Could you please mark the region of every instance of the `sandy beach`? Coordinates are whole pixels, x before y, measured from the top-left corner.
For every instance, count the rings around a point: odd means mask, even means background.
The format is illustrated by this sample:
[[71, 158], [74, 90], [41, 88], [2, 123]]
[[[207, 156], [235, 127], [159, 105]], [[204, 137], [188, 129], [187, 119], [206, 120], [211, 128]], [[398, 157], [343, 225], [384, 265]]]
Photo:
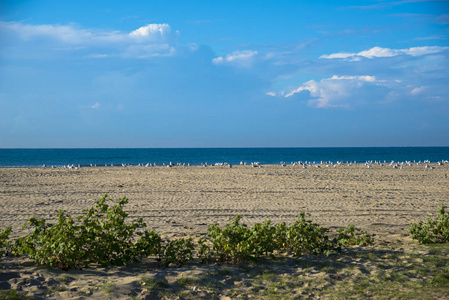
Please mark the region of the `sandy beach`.
[[[150, 167], [96, 167], [75, 169], [59, 168], [0, 168], [0, 229], [10, 225], [13, 229], [12, 239], [25, 234], [20, 229], [28, 218], [35, 216], [51, 220], [57, 210], [62, 209], [73, 215], [79, 215], [83, 209], [87, 209], [106, 192], [113, 198], [126, 196], [130, 201], [126, 207], [130, 218], [142, 217], [149, 227], [154, 229], [165, 238], [189, 236], [198, 237], [207, 232], [207, 226], [216, 222], [222, 224], [235, 215], [243, 216], [243, 222], [249, 225], [270, 219], [275, 223], [292, 223], [300, 211], [310, 212], [312, 221], [335, 230], [350, 224], [376, 235], [376, 244], [408, 243], [412, 241], [407, 232], [409, 224], [435, 215], [437, 209], [443, 204], [449, 205], [449, 165], [431, 164], [435, 169], [426, 169], [424, 164], [407, 166], [395, 169], [387, 165], [341, 165], [336, 167], [323, 165], [304, 169], [298, 166], [263, 165], [260, 169], [245, 165], [204, 167], [200, 166]], [[52, 298], [79, 298], [85, 296], [109, 298], [110, 294], [104, 286], [114, 281], [114, 292], [117, 298], [127, 298], [132, 294], [146, 299], [163, 298], [160, 294], [142, 292], [142, 274], [149, 276], [163, 276], [171, 285], [184, 276], [199, 276], [205, 272], [215, 272], [214, 266], [196, 266], [168, 271], [157, 271], [150, 265], [126, 267], [129, 269], [110, 269], [62, 272], [57, 270], [39, 269], [25, 259], [7, 257], [3, 262], [2, 280], [7, 288], [14, 288], [29, 293], [48, 293], [51, 288], [51, 279], [60, 278], [59, 284], [63, 285], [62, 275], [70, 278], [61, 291], [53, 290]], [[298, 266], [292, 272], [284, 261], [278, 274], [288, 274], [306, 270]], [[233, 267], [216, 278], [225, 283], [229, 272], [235, 275], [242, 273]], [[191, 298], [208, 298], [211, 294], [197, 292]], [[237, 288], [234, 282], [229, 285], [222, 283], [226, 289]], [[86, 285], [97, 281], [96, 288], [86, 289]], [[357, 260], [364, 268], [368, 268], [364, 263]], [[323, 276], [334, 276], [326, 271]], [[189, 290], [195, 290], [193, 282]], [[305, 276], [310, 279], [314, 272]]]
[[222, 224], [235, 215], [242, 216], [244, 222], [250, 225], [270, 219], [275, 223], [292, 222], [300, 211], [306, 211], [316, 223], [333, 228], [339, 228], [351, 224], [375, 234], [382, 240], [396, 240], [406, 233], [410, 223], [422, 220], [434, 214], [441, 205], [449, 203], [449, 165], [434, 165], [434, 170], [426, 169], [423, 164], [395, 169], [387, 165], [373, 165], [369, 168], [362, 164], [350, 165], [311, 167], [306, 169], [296, 166], [263, 165], [262, 169], [244, 165], [231, 168], [223, 166], [203, 167], [199, 166], [153, 167], [112, 167], [71, 169], [61, 168], [0, 168], [0, 227], [13, 226], [13, 237], [21, 235], [20, 229], [26, 220], [33, 216], [51, 219], [57, 210], [62, 209], [73, 215], [79, 215], [83, 209], [87, 209], [106, 192], [113, 198], [126, 196], [130, 201], [126, 207], [130, 218], [142, 217], [149, 227], [166, 236], [198, 235], [206, 232], [207, 226], [216, 222]]

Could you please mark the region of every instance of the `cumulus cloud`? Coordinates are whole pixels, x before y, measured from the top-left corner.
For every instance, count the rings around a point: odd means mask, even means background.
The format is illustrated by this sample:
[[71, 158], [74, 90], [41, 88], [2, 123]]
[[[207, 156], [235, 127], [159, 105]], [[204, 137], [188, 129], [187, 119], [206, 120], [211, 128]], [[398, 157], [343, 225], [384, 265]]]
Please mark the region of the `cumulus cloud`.
[[145, 26], [143, 26], [131, 32], [129, 35], [133, 38], [137, 39], [141, 41], [148, 41], [146, 40], [154, 41], [165, 40], [171, 38], [172, 32], [170, 25], [169, 25], [165, 23], [163, 24], [149, 24]]
[[320, 56], [320, 58], [325, 59], [348, 59], [357, 61], [363, 58], [374, 59], [372, 58], [392, 57], [400, 55], [420, 56], [430, 54], [440, 53], [449, 50], [449, 47], [431, 46], [425, 46], [423, 47], [414, 47], [406, 49], [394, 49], [378, 47], [374, 47], [368, 50], [363, 51], [356, 53], [351, 53], [343, 52]]
[[213, 59], [212, 60], [213, 63], [217, 65], [224, 64], [228, 64], [237, 66], [246, 67], [250, 66], [253, 62], [255, 57], [259, 54], [258, 53], [257, 51], [248, 50], [245, 50], [241, 51], [235, 51], [225, 56], [220, 56]]
[[[135, 53], [135, 57], [142, 58], [157, 56], [166, 56], [173, 55], [177, 42], [178, 31], [173, 32], [169, 24], [148, 24], [130, 32], [114, 31], [107, 31], [92, 29], [87, 29], [79, 28], [76, 24], [60, 25], [31, 25], [18, 22], [8, 22], [0, 21], [0, 34], [9, 38], [19, 40], [24, 43], [33, 42], [42, 42], [49, 41], [53, 48], [70, 46], [72, 49], [107, 49], [114, 52], [119, 56], [130, 57]], [[92, 54], [85, 57], [93, 58], [106, 57], [103, 55]], [[80, 48], [73, 48], [75, 46]]]
[[[365, 75], [359, 76], [343, 76], [333, 75], [332, 77], [322, 79], [319, 81], [311, 80], [294, 89], [287, 93], [282, 92], [278, 95], [288, 98], [301, 93], [307, 92], [311, 97], [308, 102], [308, 105], [319, 108], [342, 107], [350, 107], [353, 103], [355, 101], [362, 99], [367, 99], [374, 95], [372, 92], [380, 87], [380, 88], [384, 88], [385, 85], [383, 80], [379, 80], [374, 76]], [[275, 96], [278, 94], [270, 92], [266, 95]]]

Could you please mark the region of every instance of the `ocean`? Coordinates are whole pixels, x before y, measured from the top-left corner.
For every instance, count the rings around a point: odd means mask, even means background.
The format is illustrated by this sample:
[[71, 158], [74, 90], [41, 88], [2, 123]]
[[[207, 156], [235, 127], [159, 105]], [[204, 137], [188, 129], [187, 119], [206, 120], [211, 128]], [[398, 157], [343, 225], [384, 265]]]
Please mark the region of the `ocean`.
[[353, 147], [346, 148], [167, 148], [163, 149], [159, 148], [144, 149], [140, 148], [96, 149], [0, 149], [0, 167], [19, 167], [56, 166], [76, 165], [85, 166], [95, 165], [99, 166], [128, 164], [132, 165], [145, 164], [149, 163], [158, 165], [167, 164], [171, 162], [198, 165], [205, 163], [211, 164], [220, 163], [238, 164], [242, 161], [247, 163], [256, 162], [263, 164], [278, 164], [282, 162], [288, 163], [300, 161], [318, 162], [323, 161], [330, 162], [347, 161], [361, 163], [368, 161], [421, 161], [428, 160], [432, 162], [437, 162], [443, 160], [449, 160], [449, 147], [365, 147], [361, 148]]

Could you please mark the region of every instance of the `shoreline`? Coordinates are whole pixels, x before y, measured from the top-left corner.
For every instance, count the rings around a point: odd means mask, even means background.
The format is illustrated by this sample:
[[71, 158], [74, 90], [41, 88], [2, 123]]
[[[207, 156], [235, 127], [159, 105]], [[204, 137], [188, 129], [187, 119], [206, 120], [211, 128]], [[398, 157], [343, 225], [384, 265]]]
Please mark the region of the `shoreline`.
[[286, 163], [282, 161], [276, 164], [272, 163], [248, 162], [233, 163], [223, 162], [216, 162], [212, 164], [205, 162], [197, 164], [181, 162], [174, 163], [172, 162], [156, 164], [158, 163], [140, 163], [136, 164], [124, 163], [100, 164], [81, 164], [53, 165], [49, 164], [37, 165], [0, 166], [0, 168], [59, 168], [106, 168], [129, 167], [183, 167], [204, 166], [208, 167], [227, 166], [245, 166], [255, 164], [262, 166], [276, 166], [280, 165], [285, 167], [288, 166], [300, 166], [304, 165], [311, 167], [316, 165], [323, 166], [332, 167], [335, 165], [374, 165], [390, 166], [393, 164], [410, 166], [413, 165], [419, 166], [420, 165], [430, 164], [434, 165], [449, 164], [449, 160], [444, 159], [439, 161], [421, 160], [417, 161], [415, 160], [395, 161], [393, 160], [389, 161], [385, 160], [381, 161], [372, 160], [364, 161], [357, 161], [353, 160], [349, 161], [298, 161]]

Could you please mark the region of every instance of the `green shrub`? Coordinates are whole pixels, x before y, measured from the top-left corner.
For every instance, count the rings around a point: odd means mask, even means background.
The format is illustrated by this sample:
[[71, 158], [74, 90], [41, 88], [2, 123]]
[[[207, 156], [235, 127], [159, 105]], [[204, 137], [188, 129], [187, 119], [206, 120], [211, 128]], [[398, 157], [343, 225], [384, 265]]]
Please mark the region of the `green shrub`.
[[65, 211], [60, 210], [57, 215], [58, 219], [56, 224], [52, 224], [46, 223], [45, 219], [38, 220], [37, 218], [33, 217], [26, 222], [22, 229], [24, 229], [28, 226], [34, 228], [32, 233], [16, 240], [14, 248], [16, 254], [28, 254], [29, 258], [33, 259], [39, 264], [45, 264], [65, 270], [72, 268], [81, 268], [87, 266], [89, 262], [86, 258], [86, 252], [83, 248], [83, 238], [79, 232], [80, 228], [74, 222], [71, 216], [67, 216]]
[[[331, 239], [327, 234], [329, 229], [320, 226], [305, 218], [305, 214], [303, 211], [291, 226], [281, 223], [275, 226], [271, 225], [271, 221], [269, 220], [261, 224], [257, 223], [251, 229], [245, 224], [240, 223], [241, 217], [237, 216], [222, 228], [217, 224], [210, 225], [206, 236], [198, 241], [199, 248], [198, 255], [203, 262], [214, 261], [221, 263], [223, 262], [238, 263], [249, 260], [256, 261], [259, 257], [264, 255], [275, 258], [274, 252], [291, 251], [297, 256], [306, 253], [318, 255], [324, 254], [329, 255], [332, 251], [341, 250], [341, 245], [337, 238]], [[354, 237], [354, 231], [358, 229], [350, 227], [347, 231], [343, 232], [348, 235], [348, 243], [356, 241], [360, 243], [363, 241], [368, 242], [367, 237]]]
[[161, 253], [161, 247], [162, 241], [160, 236], [153, 230], [146, 230], [142, 233], [139, 232], [135, 233], [141, 237], [136, 241], [135, 246], [135, 254], [141, 257], [155, 256], [159, 256]]
[[172, 263], [178, 265], [176, 266], [181, 266], [186, 265], [188, 261], [193, 260], [193, 253], [195, 246], [192, 241], [192, 238], [185, 239], [181, 238], [176, 240], [171, 241], [166, 245], [163, 248], [161, 252], [161, 257], [163, 265], [167, 267]]
[[208, 231], [205, 238], [199, 240], [200, 248], [199, 255], [202, 260], [212, 260], [221, 263], [225, 262], [238, 263], [245, 260], [251, 259], [255, 259], [254, 246], [250, 241], [251, 233], [246, 224], [240, 224], [241, 217], [237, 215], [234, 219], [229, 219], [230, 223], [226, 224], [224, 228], [220, 228], [218, 224], [209, 225]]
[[341, 247], [336, 239], [329, 239], [327, 234], [330, 229], [321, 226], [305, 219], [305, 212], [301, 212], [298, 217], [298, 218], [287, 230], [286, 236], [287, 248], [297, 256], [301, 255], [303, 253], [308, 253], [318, 255], [323, 254], [327, 256], [334, 250], [341, 250]]
[[0, 230], [0, 257], [1, 259], [4, 255], [5, 257], [11, 249], [11, 241], [8, 240], [10, 233], [11, 235], [12, 229], [11, 227], [7, 227], [3, 230]]
[[[128, 201], [125, 197], [113, 201], [113, 206], [108, 205], [109, 198], [106, 193], [92, 208], [83, 211], [85, 215], [80, 216], [76, 225], [71, 216], [67, 216], [64, 211], [59, 211], [57, 216], [59, 221], [55, 224], [50, 224], [43, 220], [39, 220], [33, 217], [26, 222], [23, 229], [28, 226], [33, 227], [33, 232], [17, 240], [14, 248], [17, 254], [27, 254], [39, 264], [44, 264], [63, 269], [80, 268], [87, 267], [92, 263], [98, 263], [105, 267], [110, 264], [121, 265], [131, 262], [138, 262], [140, 258], [152, 255], [159, 255], [161, 242], [160, 237], [153, 231], [136, 231], [147, 226], [140, 218], [126, 225], [125, 220], [128, 214], [122, 209]], [[135, 235], [140, 237], [134, 244]]]
[[421, 221], [417, 223], [412, 223], [410, 226], [410, 232], [412, 239], [418, 240], [417, 241], [422, 244], [441, 243], [449, 242], [449, 214], [446, 213], [446, 206], [442, 205], [442, 206], [437, 212], [439, 213], [435, 219], [428, 218], [426, 222]]
[[[62, 210], [58, 212], [56, 224], [47, 223], [45, 219], [30, 218], [22, 228], [33, 227], [32, 233], [18, 239], [12, 249], [15, 254], [26, 254], [38, 263], [67, 270], [73, 268], [81, 269], [97, 262], [103, 266], [114, 265], [121, 265], [131, 262], [139, 262], [143, 257], [157, 256], [165, 267], [174, 264], [181, 267], [193, 259], [194, 251], [203, 262], [240, 263], [250, 260], [255, 261], [262, 256], [271, 256], [274, 260], [276, 252], [291, 252], [297, 256], [306, 253], [318, 255], [329, 255], [332, 251], [341, 250], [341, 246], [372, 244], [373, 239], [353, 225], [339, 231], [338, 237], [331, 239], [328, 235], [329, 229], [307, 220], [304, 212], [299, 213], [297, 220], [288, 227], [284, 222], [273, 226], [270, 220], [256, 224], [251, 228], [240, 222], [241, 216], [233, 217], [222, 229], [217, 223], [209, 226], [206, 237], [199, 239], [197, 247], [190, 238], [173, 240], [163, 244], [160, 236], [153, 230], [144, 230], [146, 225], [141, 218], [130, 222], [125, 222], [128, 215], [124, 210], [124, 206], [128, 201], [126, 197], [111, 201], [106, 193], [89, 209], [75, 221]], [[432, 232], [447, 238], [447, 218], [443, 209], [437, 225], [433, 223]], [[12, 228], [7, 228], [0, 232], [1, 256], [11, 246], [7, 240]], [[445, 228], [440, 223], [446, 224]]]
[[124, 205], [128, 203], [128, 199], [125, 197], [112, 201], [116, 204], [110, 207], [106, 202], [110, 199], [106, 193], [96, 202], [92, 208], [82, 211], [86, 214], [81, 216], [77, 219], [81, 222], [80, 230], [80, 234], [84, 242], [83, 248], [88, 255], [89, 261], [98, 263], [105, 267], [110, 264], [121, 265], [131, 261], [138, 262], [138, 251], [135, 251], [135, 246], [133, 242], [134, 234], [142, 235], [136, 230], [146, 227], [146, 225], [141, 218], [126, 225], [125, 220], [128, 215], [123, 209]]
[[263, 255], [268, 256], [274, 257], [273, 252], [281, 249], [282, 245], [283, 238], [285, 237], [285, 231], [279, 229], [283, 226], [276, 227], [271, 225], [271, 220], [268, 220], [261, 224], [257, 222], [250, 230], [249, 242], [252, 246], [250, 248], [254, 250], [254, 254], [257, 258]]
[[351, 225], [353, 224], [349, 225], [344, 229], [340, 229], [339, 232], [337, 239], [339, 243], [343, 246], [348, 246], [357, 245], [361, 246], [372, 245], [374, 242], [374, 238], [371, 236], [367, 234], [367, 232], [357, 228], [353, 225]]

